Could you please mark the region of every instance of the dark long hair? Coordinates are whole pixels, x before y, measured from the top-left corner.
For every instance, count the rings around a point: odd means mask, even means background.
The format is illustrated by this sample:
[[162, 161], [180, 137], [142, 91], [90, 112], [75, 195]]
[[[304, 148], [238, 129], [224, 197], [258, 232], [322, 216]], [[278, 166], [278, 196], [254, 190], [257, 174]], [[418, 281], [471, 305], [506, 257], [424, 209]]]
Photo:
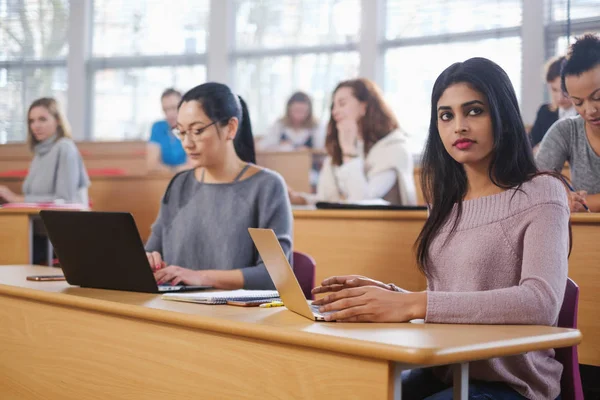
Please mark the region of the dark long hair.
[[[375, 83], [368, 79], [364, 78], [360, 78], [340, 82], [333, 92], [331, 110], [333, 110], [333, 100], [337, 91], [343, 87], [347, 87], [351, 89], [355, 98], [359, 101], [366, 104], [366, 113], [359, 122], [359, 126], [361, 130], [363, 138], [365, 155], [369, 153], [370, 149], [382, 138], [399, 127], [396, 117], [384, 99], [381, 91]], [[341, 147], [339, 143], [338, 132], [336, 123], [332, 116], [328, 124], [326, 140], [326, 148], [331, 158], [334, 165], [341, 165], [343, 157]]]
[[192, 101], [198, 101], [201, 105], [206, 115], [213, 121], [217, 121], [219, 126], [224, 128], [232, 118], [237, 118], [238, 122], [238, 128], [234, 142], [234, 146], [236, 153], [241, 160], [252, 163], [256, 163], [256, 158], [250, 117], [246, 103], [241, 97], [235, 95], [228, 86], [220, 83], [213, 82], [209, 82], [195, 87], [184, 94], [178, 108], [185, 102]]
[[459, 83], [464, 83], [483, 94], [487, 101], [492, 122], [494, 145], [488, 173], [492, 182], [500, 188], [519, 188], [525, 182], [532, 179], [538, 172], [526, 133], [513, 87], [508, 76], [500, 66], [486, 58], [472, 58], [467, 61], [451, 65], [437, 78], [432, 91], [429, 134], [423, 156], [421, 182], [425, 199], [430, 208], [430, 214], [416, 242], [417, 252], [417, 261], [421, 270], [426, 273], [430, 245], [449, 217], [455, 204], [457, 204], [457, 216], [452, 230], [454, 231], [462, 212], [462, 202], [467, 190], [467, 179], [463, 166], [454, 160], [445, 149], [441, 140], [437, 124], [437, 106], [440, 98], [449, 86]]

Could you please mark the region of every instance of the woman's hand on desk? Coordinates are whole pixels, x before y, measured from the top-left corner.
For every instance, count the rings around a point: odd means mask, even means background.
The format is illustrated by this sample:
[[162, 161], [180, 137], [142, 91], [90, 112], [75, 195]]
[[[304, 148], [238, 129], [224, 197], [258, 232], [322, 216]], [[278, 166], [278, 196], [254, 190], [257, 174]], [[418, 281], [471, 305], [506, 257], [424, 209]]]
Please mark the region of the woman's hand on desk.
[[382, 282], [358, 275], [347, 275], [345, 276], [336, 276], [325, 279], [321, 284], [321, 286], [315, 287], [312, 291], [313, 294], [336, 292], [340, 291], [344, 289], [368, 286], [373, 286], [388, 290], [393, 290], [392, 286], [382, 283]]
[[426, 292], [405, 293], [393, 291], [375, 286], [360, 287], [340, 290], [312, 303], [318, 305], [320, 312], [333, 312], [326, 316], [325, 320], [343, 322], [405, 322], [415, 319], [425, 318], [427, 303], [427, 296]]
[[172, 265], [161, 269], [154, 272], [154, 276], [158, 285], [169, 283], [172, 285], [178, 285], [182, 284], [189, 285], [206, 285], [207, 283], [203, 273], [206, 271], [197, 271]]

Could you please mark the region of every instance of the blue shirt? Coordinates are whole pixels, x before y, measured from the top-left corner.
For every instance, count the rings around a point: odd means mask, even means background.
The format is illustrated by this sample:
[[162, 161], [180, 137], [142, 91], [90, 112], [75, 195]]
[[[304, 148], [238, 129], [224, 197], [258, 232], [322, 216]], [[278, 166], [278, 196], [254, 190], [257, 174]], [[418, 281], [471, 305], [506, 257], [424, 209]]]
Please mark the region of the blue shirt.
[[163, 163], [168, 166], [177, 166], [186, 163], [186, 154], [183, 148], [181, 141], [173, 135], [167, 121], [164, 120], [155, 122], [152, 127], [150, 141], [159, 145], [161, 150], [161, 158]]

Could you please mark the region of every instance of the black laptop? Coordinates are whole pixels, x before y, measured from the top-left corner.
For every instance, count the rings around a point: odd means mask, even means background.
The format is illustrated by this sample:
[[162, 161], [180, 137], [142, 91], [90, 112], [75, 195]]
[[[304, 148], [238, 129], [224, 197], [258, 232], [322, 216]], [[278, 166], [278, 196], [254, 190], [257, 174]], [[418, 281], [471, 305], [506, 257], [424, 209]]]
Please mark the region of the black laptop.
[[84, 287], [152, 293], [199, 290], [211, 288], [206, 286], [164, 285], [157, 285], [145, 253], [143, 244], [131, 213], [104, 212], [55, 211], [42, 210], [40, 214], [63, 271], [68, 284]]

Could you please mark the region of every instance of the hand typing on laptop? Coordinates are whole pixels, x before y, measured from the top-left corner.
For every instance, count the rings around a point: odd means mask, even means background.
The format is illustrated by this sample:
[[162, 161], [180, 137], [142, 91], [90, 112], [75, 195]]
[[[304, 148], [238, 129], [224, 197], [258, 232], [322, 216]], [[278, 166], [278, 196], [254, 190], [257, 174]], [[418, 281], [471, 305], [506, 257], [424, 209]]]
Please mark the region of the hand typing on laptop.
[[315, 287], [312, 291], [312, 294], [315, 294], [331, 292], [336, 292], [345, 289], [366, 286], [374, 286], [389, 290], [395, 290], [392, 285], [383, 283], [382, 282], [358, 275], [346, 275], [344, 276], [336, 276], [325, 279], [320, 286]]
[[146, 252], [146, 255], [148, 259], [148, 261], [153, 272], [154, 272], [162, 268], [166, 267], [166, 263], [162, 260], [162, 256], [159, 252], [153, 251], [155, 252]]
[[173, 285], [194, 285], [196, 286], [209, 285], [207, 277], [205, 273], [209, 271], [198, 271], [192, 270], [178, 266], [171, 265], [169, 266], [163, 267], [154, 271], [154, 276], [158, 285], [168, 284]]
[[319, 306], [319, 313], [332, 313], [325, 316], [325, 321], [354, 322], [406, 322], [411, 320], [425, 317], [427, 298], [426, 292], [401, 292], [393, 290], [391, 286], [363, 277], [353, 277], [349, 280], [347, 276], [326, 278], [320, 287], [314, 289], [312, 293], [332, 293], [322, 298], [314, 301], [313, 305]]

